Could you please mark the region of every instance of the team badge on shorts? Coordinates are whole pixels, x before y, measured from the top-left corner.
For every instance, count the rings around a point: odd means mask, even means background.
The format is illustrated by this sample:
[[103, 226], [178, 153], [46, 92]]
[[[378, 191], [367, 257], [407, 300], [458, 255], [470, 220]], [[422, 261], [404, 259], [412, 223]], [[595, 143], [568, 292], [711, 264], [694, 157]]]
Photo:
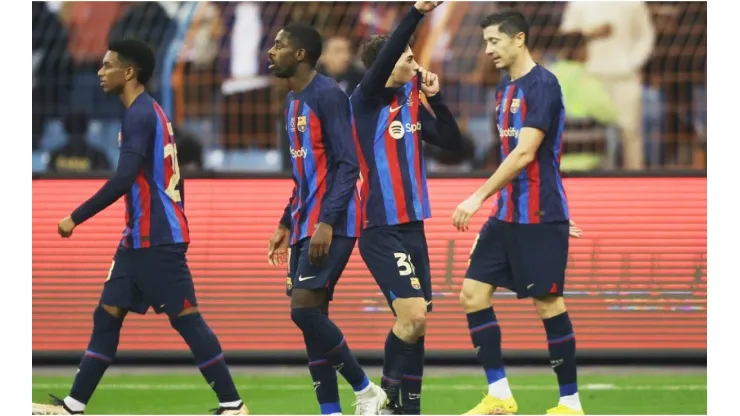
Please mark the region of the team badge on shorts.
[[411, 286], [416, 290], [420, 290], [421, 288], [420, 282], [418, 278], [416, 277], [411, 277], [410, 280]]
[[287, 277], [286, 284], [287, 290], [291, 290], [292, 288], [292, 279], [289, 277]]

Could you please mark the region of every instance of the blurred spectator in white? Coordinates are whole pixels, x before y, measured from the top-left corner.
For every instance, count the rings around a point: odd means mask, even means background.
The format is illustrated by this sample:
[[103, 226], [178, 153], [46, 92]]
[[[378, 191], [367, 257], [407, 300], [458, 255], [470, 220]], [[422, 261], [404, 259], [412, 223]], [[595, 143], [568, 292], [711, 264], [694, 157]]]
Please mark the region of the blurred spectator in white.
[[346, 37], [334, 36], [325, 40], [323, 52], [319, 60], [317, 71], [336, 80], [344, 92], [349, 96], [360, 82], [364, 73], [353, 62], [353, 57], [350, 42]]
[[67, 141], [65, 145], [51, 154], [49, 165], [49, 170], [60, 173], [83, 173], [97, 171], [107, 171], [111, 169], [110, 163], [105, 153], [87, 142], [87, 136], [89, 123], [89, 119], [87, 115], [83, 113], [71, 113], [65, 117], [64, 124], [64, 128], [67, 134]]
[[[190, 63], [198, 67], [208, 67], [212, 66], [218, 54], [220, 41], [224, 31], [223, 23], [221, 19], [219, 8], [212, 2], [204, 1], [198, 3], [187, 31], [184, 42], [180, 51], [180, 60]], [[178, 16], [176, 16], [179, 20], [185, 17], [178, 15], [189, 9], [177, 7]], [[164, 9], [168, 10], [167, 5]]]
[[580, 34], [586, 38], [586, 70], [602, 81], [607, 88], [617, 112], [617, 121], [621, 129], [623, 164], [624, 169], [639, 170], [644, 168], [644, 147], [642, 129], [642, 88], [641, 69], [651, 55], [655, 42], [655, 31], [647, 5], [643, 2], [570, 2], [566, 5], [561, 26], [561, 32]]
[[[173, 91], [177, 99], [173, 110], [176, 122], [181, 122], [196, 133], [198, 137], [204, 144], [211, 145], [217, 142], [216, 129], [220, 115], [213, 109], [218, 107], [221, 82], [217, 61], [223, 35], [225, 30], [219, 7], [216, 2], [198, 2], [189, 22], [186, 20], [191, 11], [190, 7], [177, 7], [171, 15], [181, 22], [189, 23], [183, 41], [180, 46], [177, 64], [173, 70], [172, 81]], [[168, 11], [171, 3], [167, 2], [163, 4]]]
[[[225, 76], [226, 80], [222, 87], [223, 93], [227, 95], [247, 91], [262, 89], [269, 85], [270, 79], [265, 56], [260, 53], [263, 42], [263, 27], [260, 4], [248, 2], [240, 2], [226, 5], [224, 11], [226, 15], [225, 20], [229, 29], [227, 40], [228, 41], [225, 66], [227, 70]], [[274, 36], [268, 43], [273, 43]]]

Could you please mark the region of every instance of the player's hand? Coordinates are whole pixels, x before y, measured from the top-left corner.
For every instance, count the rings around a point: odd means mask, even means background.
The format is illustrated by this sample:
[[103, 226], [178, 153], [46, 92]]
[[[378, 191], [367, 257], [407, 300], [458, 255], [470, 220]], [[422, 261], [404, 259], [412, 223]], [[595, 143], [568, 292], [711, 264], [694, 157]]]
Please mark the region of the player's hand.
[[71, 216], [67, 216], [58, 223], [58, 232], [60, 236], [64, 238], [68, 238], [71, 236], [74, 229], [76, 225], [71, 218]]
[[423, 13], [427, 13], [433, 10], [438, 6], [444, 2], [442, 1], [417, 1], [414, 6], [419, 12]]
[[281, 266], [287, 261], [290, 230], [283, 225], [279, 225], [269, 242], [268, 255], [268, 264], [275, 266]]
[[329, 252], [329, 248], [332, 241], [333, 228], [329, 224], [323, 223], [318, 223], [309, 244], [309, 263], [316, 266], [322, 265]]
[[481, 198], [474, 194], [459, 204], [452, 216], [454, 226], [460, 231], [467, 231], [468, 229], [470, 220], [480, 208], [483, 202]]
[[440, 89], [439, 79], [437, 75], [430, 71], [421, 67], [419, 70], [421, 74], [422, 80], [421, 87], [422, 91], [427, 97], [431, 97], [439, 93]]
[[570, 220], [569, 225], [569, 236], [575, 238], [580, 238], [583, 234], [582, 230], [581, 230], [573, 220]]

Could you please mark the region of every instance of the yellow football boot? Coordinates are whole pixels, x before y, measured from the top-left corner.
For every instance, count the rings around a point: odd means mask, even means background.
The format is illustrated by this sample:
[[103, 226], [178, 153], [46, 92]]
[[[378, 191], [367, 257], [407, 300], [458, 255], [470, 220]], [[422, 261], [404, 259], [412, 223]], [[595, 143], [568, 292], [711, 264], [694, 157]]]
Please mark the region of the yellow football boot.
[[513, 397], [506, 399], [499, 399], [486, 394], [481, 402], [474, 408], [463, 414], [466, 415], [503, 415], [516, 414], [518, 410], [518, 406]]
[[584, 410], [575, 410], [563, 404], [559, 404], [559, 405], [546, 411], [546, 414], [551, 415], [584, 415]]

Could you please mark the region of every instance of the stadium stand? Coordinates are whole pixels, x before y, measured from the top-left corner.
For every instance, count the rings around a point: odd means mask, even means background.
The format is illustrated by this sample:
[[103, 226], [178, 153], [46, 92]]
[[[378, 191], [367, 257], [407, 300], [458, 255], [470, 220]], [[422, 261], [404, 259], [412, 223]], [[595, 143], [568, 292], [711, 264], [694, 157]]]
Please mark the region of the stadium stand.
[[[362, 38], [373, 33], [387, 33], [410, 3], [362, 2], [202, 2], [192, 3], [162, 2], [140, 3], [55, 2], [33, 4], [33, 129], [34, 171], [46, 171], [50, 153], [68, 141], [62, 124], [68, 112], [83, 113], [89, 117], [88, 141], [106, 154], [115, 167], [119, 106], [115, 99], [101, 94], [95, 73], [109, 37], [136, 36], [151, 42], [157, 52], [158, 68], [150, 87], [180, 129], [197, 138], [203, 149], [204, 169], [231, 171], [280, 171], [283, 167], [281, 107], [286, 87], [268, 74], [265, 56], [278, 29], [292, 20], [316, 25], [325, 37], [347, 38], [355, 56]], [[494, 168], [499, 161], [496, 133], [493, 127], [493, 92], [499, 76], [484, 55], [478, 22], [480, 17], [502, 7], [519, 7], [532, 23], [530, 44], [540, 62], [557, 74], [563, 86], [568, 114], [563, 170], [619, 169], [706, 169], [706, 37], [707, 7], [705, 2], [652, 2], [608, 11], [625, 24], [644, 28], [636, 39], [627, 38], [616, 26], [608, 36], [612, 56], [627, 56], [617, 62], [630, 62], [624, 74], [598, 71], [609, 63], [578, 26], [578, 3], [526, 2], [448, 2], [420, 27], [414, 49], [420, 63], [441, 75], [445, 95], [474, 149], [465, 160], [441, 156], [430, 161], [430, 170], [457, 171]], [[355, 59], [346, 70], [361, 74], [361, 64]], [[625, 48], [619, 46], [636, 42], [644, 46]]]

